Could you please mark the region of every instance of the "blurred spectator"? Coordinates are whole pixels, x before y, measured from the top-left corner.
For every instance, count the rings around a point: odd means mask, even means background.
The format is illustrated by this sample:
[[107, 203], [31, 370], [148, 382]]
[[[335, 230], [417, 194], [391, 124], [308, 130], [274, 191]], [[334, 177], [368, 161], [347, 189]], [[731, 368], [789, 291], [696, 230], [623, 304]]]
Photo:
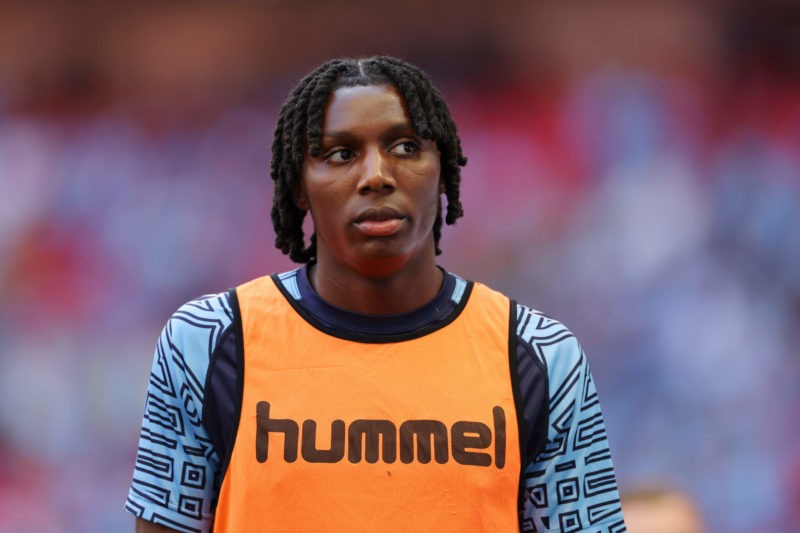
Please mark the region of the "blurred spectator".
[[704, 533], [705, 531], [701, 515], [691, 498], [683, 492], [663, 486], [653, 486], [632, 491], [622, 495], [622, 504], [628, 533]]

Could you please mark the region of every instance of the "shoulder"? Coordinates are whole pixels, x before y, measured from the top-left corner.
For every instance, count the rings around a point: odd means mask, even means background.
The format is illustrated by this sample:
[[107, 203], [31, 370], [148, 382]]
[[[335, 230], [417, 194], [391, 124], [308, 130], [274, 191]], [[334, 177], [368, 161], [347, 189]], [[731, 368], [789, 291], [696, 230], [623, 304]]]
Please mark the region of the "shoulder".
[[167, 326], [177, 333], [191, 333], [197, 330], [213, 332], [221, 328], [223, 329], [233, 321], [233, 317], [228, 292], [203, 295], [188, 302], [179, 307], [170, 318]]
[[561, 322], [535, 309], [521, 304], [516, 304], [516, 333], [518, 342], [522, 344], [538, 362], [548, 367], [553, 363], [558, 362], [564, 364], [577, 363], [583, 358], [581, 345], [573, 333]]
[[233, 314], [228, 292], [210, 294], [198, 297], [180, 306], [172, 315], [164, 328], [166, 332], [174, 342], [185, 342], [201, 339], [214, 343], [218, 338], [233, 322]]
[[[557, 360], [561, 363], [576, 362], [582, 358], [582, 348], [574, 334], [563, 323], [548, 315], [532, 307], [519, 303], [505, 294], [479, 282], [472, 282], [473, 285], [511, 302], [511, 328], [516, 334], [516, 340], [518, 347], [529, 354], [540, 367], [547, 367], [550, 362]], [[464, 293], [460, 292], [460, 299]]]
[[477, 281], [471, 282], [474, 286], [483, 288], [501, 298], [511, 302], [510, 326], [515, 333], [518, 345], [522, 345], [538, 363], [546, 365], [549, 359], [557, 355], [561, 357], [574, 357], [581, 352], [581, 347], [574, 335], [564, 324], [552, 317], [530, 306], [522, 304], [508, 295], [482, 283]]
[[224, 334], [231, 329], [234, 317], [227, 292], [201, 296], [182, 305], [173, 313], [162, 330], [156, 355], [171, 353], [171, 360], [164, 362], [170, 367], [176, 365], [193, 376], [198, 383], [204, 383], [209, 360]]

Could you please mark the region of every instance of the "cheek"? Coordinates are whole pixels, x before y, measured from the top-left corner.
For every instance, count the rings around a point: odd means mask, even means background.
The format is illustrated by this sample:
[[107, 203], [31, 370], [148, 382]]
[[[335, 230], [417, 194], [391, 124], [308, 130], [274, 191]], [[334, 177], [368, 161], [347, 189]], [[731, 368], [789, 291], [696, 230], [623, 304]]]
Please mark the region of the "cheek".
[[320, 215], [327, 211], [334, 210], [339, 203], [341, 185], [340, 187], [338, 180], [326, 177], [310, 176], [304, 180], [304, 196], [309, 210], [313, 213]]
[[425, 221], [424, 226], [432, 226], [434, 221], [442, 206], [441, 193], [442, 189], [437, 181], [432, 185], [428, 185], [424, 189], [419, 191], [417, 198], [418, 203]]
[[431, 203], [433, 211], [438, 211], [441, 201], [441, 197], [444, 192], [445, 188], [444, 182], [441, 177], [439, 161], [437, 157], [434, 164], [430, 164], [421, 173], [421, 177], [427, 185], [425, 195], [426, 199]]
[[306, 196], [309, 208], [310, 218], [313, 222], [313, 227], [319, 238], [327, 241], [336, 240], [341, 228], [344, 224], [345, 217], [343, 207], [347, 199], [347, 194], [343, 192], [341, 180], [321, 178], [306, 181]]

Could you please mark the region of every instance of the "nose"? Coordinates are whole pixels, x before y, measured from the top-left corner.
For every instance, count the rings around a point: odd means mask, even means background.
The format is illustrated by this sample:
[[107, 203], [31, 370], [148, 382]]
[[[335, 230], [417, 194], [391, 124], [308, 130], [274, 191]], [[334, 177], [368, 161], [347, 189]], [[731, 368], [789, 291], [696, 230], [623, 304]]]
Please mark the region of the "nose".
[[366, 192], [371, 190], [378, 191], [385, 189], [393, 189], [397, 186], [383, 151], [377, 148], [369, 150], [365, 153], [358, 184], [358, 190], [361, 192]]

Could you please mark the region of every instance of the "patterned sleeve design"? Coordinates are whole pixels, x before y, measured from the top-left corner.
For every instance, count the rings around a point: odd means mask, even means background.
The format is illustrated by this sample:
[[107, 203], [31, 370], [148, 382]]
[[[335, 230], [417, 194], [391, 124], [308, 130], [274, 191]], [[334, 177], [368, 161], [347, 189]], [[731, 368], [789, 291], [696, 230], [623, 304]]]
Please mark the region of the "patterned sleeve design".
[[204, 389], [210, 358], [224, 331], [231, 325], [233, 319], [226, 293], [198, 298], [184, 305], [171, 317], [162, 332], [156, 346], [147, 392], [146, 403], [132, 481], [125, 509], [140, 518], [183, 532], [205, 532], [210, 530], [213, 518], [211, 514], [219, 487], [219, 458], [201, 421]]
[[521, 527], [523, 531], [539, 532], [588, 533], [620, 533], [625, 531], [617, 485], [604, 423], [596, 391], [584, 352], [574, 335], [562, 324], [535, 311], [519, 306], [518, 311], [518, 341], [526, 344], [530, 355], [539, 359], [538, 363], [546, 369], [548, 396], [547, 440], [543, 448], [523, 471], [521, 507]]

